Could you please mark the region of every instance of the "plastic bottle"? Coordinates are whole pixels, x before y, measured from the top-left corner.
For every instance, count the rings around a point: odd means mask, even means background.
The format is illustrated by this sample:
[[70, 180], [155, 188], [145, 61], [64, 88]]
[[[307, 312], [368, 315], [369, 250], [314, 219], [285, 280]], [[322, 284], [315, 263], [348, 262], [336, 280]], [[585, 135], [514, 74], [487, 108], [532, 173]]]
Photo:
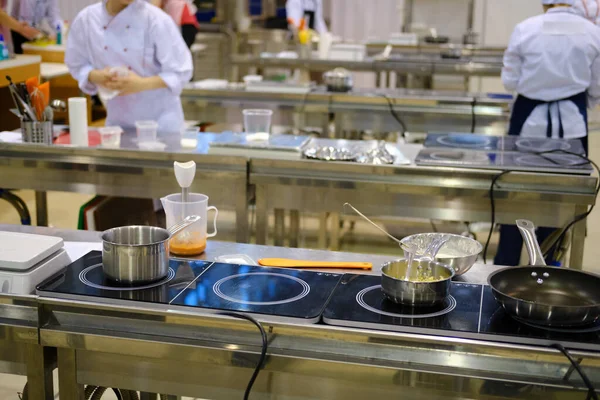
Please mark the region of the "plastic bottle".
[[4, 41], [4, 38], [2, 34], [0, 34], [0, 61], [9, 59], [8, 50], [8, 49]]
[[63, 37], [62, 39], [61, 25], [59, 24], [57, 24], [56, 31], [56, 44], [58, 45], [62, 45]]

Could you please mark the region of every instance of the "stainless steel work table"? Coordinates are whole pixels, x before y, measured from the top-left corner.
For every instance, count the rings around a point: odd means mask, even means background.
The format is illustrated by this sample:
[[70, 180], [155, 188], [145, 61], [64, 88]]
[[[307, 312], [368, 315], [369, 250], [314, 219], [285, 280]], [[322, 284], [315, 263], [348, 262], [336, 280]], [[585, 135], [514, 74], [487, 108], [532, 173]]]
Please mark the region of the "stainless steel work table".
[[141, 151], [133, 141], [134, 134], [130, 132], [123, 135], [121, 149], [96, 148], [0, 143], [0, 188], [36, 189], [38, 225], [47, 225], [46, 191], [59, 191], [140, 198], [157, 198], [180, 191], [173, 170], [173, 161], [196, 161], [197, 173], [191, 190], [208, 195], [213, 203], [225, 207], [230, 207], [236, 211], [236, 239], [241, 242], [249, 241], [248, 206], [250, 193], [247, 184], [247, 158], [243, 157], [206, 155], [195, 149], [182, 149], [179, 135], [158, 136], [167, 146], [165, 150]]
[[366, 58], [360, 61], [299, 58], [264, 57], [249, 55], [232, 55], [231, 62], [233, 66], [246, 66], [266, 68], [299, 68], [317, 71], [326, 71], [337, 67], [341, 67], [355, 71], [381, 72], [386, 71], [425, 76], [437, 74], [472, 76], [499, 76], [502, 69], [502, 58], [490, 56], [476, 56], [457, 59], [446, 59], [438, 55], [417, 54], [413, 55], [406, 54], [392, 57], [388, 60], [378, 61], [372, 58]]
[[[579, 399], [585, 394], [573, 390], [573, 381], [580, 390], [583, 386], [574, 375], [567, 360], [555, 350], [542, 347], [417, 334], [408, 334], [320, 325], [307, 325], [288, 323], [263, 323], [269, 335], [269, 349], [267, 362], [253, 389], [252, 399], [363, 399], [377, 396], [413, 399], [431, 398], [448, 399], [473, 398], [541, 398]], [[195, 312], [165, 312], [146, 307], [102, 304], [40, 297], [41, 340], [44, 345], [58, 348], [60, 396], [70, 400], [82, 399], [83, 383], [155, 393], [194, 396], [218, 400], [240, 398], [256, 362], [260, 348], [258, 332], [248, 323]], [[247, 253], [252, 256], [314, 258], [336, 260], [371, 260], [377, 264], [383, 257], [209, 242], [206, 259], [225, 253]], [[600, 354], [590, 351], [573, 351], [571, 355], [580, 361], [593, 383], [600, 384]], [[35, 233], [49, 233], [87, 241], [98, 239], [97, 234], [88, 232], [75, 233], [41, 228], [0, 226], [0, 228]], [[496, 267], [475, 266], [466, 276], [478, 282]]]
[[[289, 119], [285, 121], [301, 129], [309, 126], [329, 124], [329, 115], [334, 114], [337, 138], [344, 136], [338, 131], [351, 130], [362, 130], [378, 132], [397, 131], [401, 128], [390, 112], [390, 103], [406, 125], [407, 129], [412, 132], [443, 131], [450, 129], [457, 131], [467, 131], [487, 132], [501, 135], [505, 133], [505, 126], [509, 113], [510, 98], [496, 98], [490, 95], [448, 91], [393, 89], [356, 89], [347, 93], [337, 93], [329, 92], [323, 87], [315, 87], [308, 93], [276, 93], [255, 89], [249, 91], [239, 84], [231, 84], [225, 89], [198, 89], [189, 84], [182, 93], [182, 103], [189, 118], [214, 122], [241, 123], [241, 109], [238, 120], [233, 121], [230, 114], [221, 115], [223, 107], [232, 108], [254, 107], [277, 108], [277, 118], [282, 119], [282, 113], [291, 112], [299, 114], [302, 119], [298, 120]], [[317, 122], [312, 118], [319, 114], [322, 118]]]
[[52, 372], [56, 365], [56, 349], [40, 346], [38, 310], [37, 295], [19, 295], [0, 293], [0, 373], [26, 376], [28, 384], [28, 400], [50, 400], [54, 399]]
[[[343, 212], [343, 203], [350, 202], [365, 214], [373, 216], [405, 217], [451, 221], [491, 221], [490, 189], [491, 181], [500, 171], [408, 166], [376, 166], [351, 163], [325, 162], [306, 160], [278, 160], [252, 159], [250, 163], [250, 184], [256, 187], [256, 243], [266, 244], [268, 227], [268, 214], [270, 210], [293, 210], [293, 216], [290, 228], [290, 244], [295, 247], [298, 242], [297, 212], [328, 213], [334, 215], [330, 231], [334, 239], [329, 247], [334, 250], [339, 248], [339, 214]], [[530, 218], [537, 226], [560, 227], [587, 210], [594, 202], [594, 194], [597, 177], [538, 173], [511, 173], [499, 179], [495, 189], [496, 223], [513, 224], [517, 218]], [[581, 269], [585, 236], [585, 222], [574, 225], [570, 259], [570, 267]], [[282, 213], [276, 211], [275, 245], [284, 244], [285, 233]]]

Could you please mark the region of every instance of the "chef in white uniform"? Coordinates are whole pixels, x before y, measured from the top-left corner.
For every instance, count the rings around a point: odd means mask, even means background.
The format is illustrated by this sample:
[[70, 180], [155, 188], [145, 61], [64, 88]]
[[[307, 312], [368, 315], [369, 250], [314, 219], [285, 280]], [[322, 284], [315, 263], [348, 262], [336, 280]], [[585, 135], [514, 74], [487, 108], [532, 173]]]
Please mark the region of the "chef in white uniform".
[[600, 26], [600, 0], [575, 0], [574, 5], [575, 9], [583, 16], [595, 24]]
[[[509, 134], [527, 137], [580, 139], [587, 153], [587, 107], [597, 104], [600, 99], [600, 29], [590, 21], [582, 17], [573, 6], [575, 0], [542, 0], [546, 13], [528, 19], [516, 26], [504, 56], [504, 67], [502, 71], [502, 80], [507, 90], [516, 92], [518, 96], [514, 104], [510, 121]], [[522, 240], [517, 228], [511, 225], [502, 225], [497, 255], [494, 261], [498, 265], [518, 265]], [[553, 232], [553, 228], [538, 228], [537, 238], [541, 242]], [[554, 260], [546, 260], [551, 264]]]
[[515, 28], [504, 56], [504, 67], [502, 71], [502, 80], [506, 89], [518, 93], [511, 118], [509, 134], [531, 137], [580, 138], [587, 143], [587, 106], [596, 104], [600, 98], [600, 30], [592, 23], [581, 17], [572, 6], [575, 0], [542, 0], [547, 10], [545, 14], [530, 18], [520, 24]]
[[323, 7], [322, 0], [287, 0], [286, 5], [286, 12], [288, 21], [295, 26], [299, 27], [301, 19], [305, 19], [308, 24], [308, 28], [314, 30], [320, 34], [328, 32], [328, 29], [323, 16]]
[[[178, 133], [183, 129], [184, 120], [180, 97], [183, 85], [191, 79], [193, 67], [191, 55], [177, 27], [171, 17], [158, 8], [142, 0], [104, 0], [82, 10], [71, 25], [65, 60], [68, 67], [83, 92], [92, 95], [96, 94], [100, 86], [113, 91], [118, 91], [119, 95], [107, 101], [107, 125], [117, 125], [130, 130], [138, 120], [156, 120], [159, 125], [159, 133]], [[116, 66], [129, 71], [125, 74], [117, 74], [110, 70]]]

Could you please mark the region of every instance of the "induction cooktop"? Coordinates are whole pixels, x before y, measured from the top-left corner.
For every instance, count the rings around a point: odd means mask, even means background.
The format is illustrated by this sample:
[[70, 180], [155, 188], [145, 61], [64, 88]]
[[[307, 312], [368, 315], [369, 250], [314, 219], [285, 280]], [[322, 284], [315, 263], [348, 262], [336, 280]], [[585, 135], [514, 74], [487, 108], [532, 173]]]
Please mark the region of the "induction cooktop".
[[140, 286], [120, 286], [106, 278], [102, 271], [102, 259], [101, 252], [93, 251], [73, 263], [60, 273], [49, 279], [37, 287], [38, 294], [46, 296], [71, 299], [90, 300], [111, 304], [130, 304], [136, 302], [152, 308], [217, 313], [221, 311], [231, 311], [252, 314], [262, 321], [291, 321], [305, 323], [314, 323], [318, 322], [331, 294], [341, 277], [339, 274], [216, 263], [201, 261], [172, 259], [168, 276], [162, 280], [151, 284]]
[[415, 161], [417, 165], [428, 166], [439, 166], [469, 168], [541, 172], [588, 175], [593, 172], [592, 165], [580, 156], [562, 153], [549, 153], [541, 155], [530, 153], [455, 149], [425, 148], [420, 151]]
[[403, 307], [385, 299], [381, 290], [380, 277], [376, 276], [346, 274], [342, 278], [323, 314], [323, 322], [330, 325], [452, 337], [496, 341], [510, 343], [542, 345], [547, 346], [558, 342], [569, 348], [600, 351], [600, 323], [590, 326], [575, 328], [545, 328], [518, 321], [506, 314], [496, 301], [489, 286], [457, 282], [452, 282], [450, 295], [443, 304], [432, 308], [419, 308]]
[[549, 151], [561, 150], [578, 154], [585, 154], [583, 146], [579, 139], [532, 138], [513, 136], [495, 136], [466, 133], [429, 133], [424, 144], [425, 148], [476, 150], [486, 150], [506, 152], [520, 152], [535, 153]]

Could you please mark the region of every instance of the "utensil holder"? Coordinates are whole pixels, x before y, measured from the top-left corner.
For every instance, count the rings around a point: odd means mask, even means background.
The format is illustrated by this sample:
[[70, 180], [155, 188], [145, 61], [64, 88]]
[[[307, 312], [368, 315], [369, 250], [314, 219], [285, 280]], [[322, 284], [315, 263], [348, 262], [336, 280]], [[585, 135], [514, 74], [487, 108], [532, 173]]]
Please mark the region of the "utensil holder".
[[39, 143], [44, 144], [51, 145], [53, 140], [53, 122], [51, 121], [36, 122], [32, 121], [23, 121], [22, 119], [21, 124], [22, 136], [23, 142], [30, 143]]

